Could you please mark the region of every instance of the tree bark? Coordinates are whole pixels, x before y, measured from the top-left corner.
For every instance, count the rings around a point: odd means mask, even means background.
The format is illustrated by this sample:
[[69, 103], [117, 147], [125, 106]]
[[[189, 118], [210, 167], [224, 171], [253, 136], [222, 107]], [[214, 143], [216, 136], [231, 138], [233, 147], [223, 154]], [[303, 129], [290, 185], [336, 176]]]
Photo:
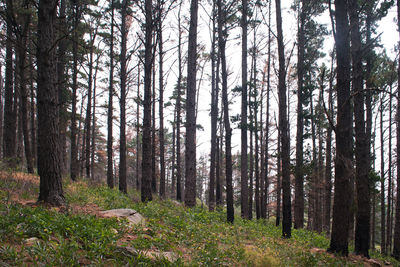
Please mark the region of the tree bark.
[[31, 19], [31, 15], [29, 11], [30, 7], [30, 2], [25, 0], [22, 7], [24, 12], [21, 15], [21, 30], [17, 36], [18, 69], [19, 79], [20, 101], [19, 106], [21, 114], [20, 118], [21, 118], [23, 137], [25, 152], [25, 156], [27, 165], [27, 169], [28, 173], [34, 173], [32, 156], [31, 147], [30, 136], [28, 124], [28, 102], [27, 81], [27, 77], [26, 72], [28, 36], [29, 26]]
[[6, 10], [7, 14], [6, 41], [5, 80], [5, 100], [4, 109], [3, 150], [3, 158], [8, 161], [8, 166], [13, 167], [13, 159], [16, 155], [16, 112], [13, 108], [14, 104], [13, 97], [13, 78], [14, 74], [13, 67], [13, 35], [11, 17], [13, 13], [12, 4], [12, 0], [7, 0], [6, 5], [7, 3]]
[[38, 116], [38, 171], [40, 178], [40, 184], [39, 201], [43, 201], [52, 205], [62, 205], [65, 201], [61, 180], [59, 137], [58, 98], [57, 89], [55, 86], [55, 52], [53, 48], [55, 37], [55, 25], [57, 0], [40, 0], [38, 10], [38, 41], [41, 45], [37, 48], [38, 84], [37, 90]]
[[[400, 90], [398, 90], [397, 108], [397, 112], [396, 121], [397, 122], [396, 129], [396, 134], [397, 144], [396, 148], [397, 158], [397, 187], [396, 194], [397, 192], [396, 205], [395, 225], [394, 234], [393, 255], [396, 259], [400, 259], [400, 185], [400, 146]], [[397, 0], [397, 23], [399, 34], [400, 32], [400, 0]], [[398, 73], [398, 84], [400, 84], [400, 66], [398, 66], [397, 75]]]
[[212, 32], [211, 65], [211, 136], [210, 167], [210, 171], [209, 194], [209, 210], [214, 211], [216, 203], [215, 194], [215, 189], [216, 167], [216, 144], [217, 130], [218, 108], [218, 95], [216, 91], [215, 73], [216, 65], [216, 53], [215, 49], [216, 43], [216, 1], [213, 1], [212, 26]]
[[113, 105], [114, 83], [114, 25], [114, 0], [111, 0], [111, 14], [110, 37], [110, 62], [109, 85], [108, 99], [107, 124], [107, 184], [109, 188], [114, 188], [113, 161]]
[[121, 65], [120, 78], [121, 82], [120, 109], [120, 149], [119, 178], [119, 190], [126, 194], [127, 192], [127, 177], [126, 154], [126, 98], [127, 66], [127, 61], [126, 57], [127, 49], [127, 39], [129, 26], [128, 26], [126, 21], [127, 15], [127, 10], [129, 6], [130, 0], [125, 0], [122, 2], [121, 17], [121, 48], [120, 61]]
[[287, 95], [286, 81], [285, 76], [286, 78], [285, 62], [284, 47], [282, 25], [281, 4], [281, 0], [276, 0], [276, 2], [277, 38], [278, 44], [279, 66], [279, 79], [278, 86], [279, 108], [279, 123], [282, 153], [282, 186], [283, 200], [282, 213], [283, 215], [282, 226], [283, 224], [282, 233], [283, 238], [291, 238], [291, 227], [292, 223], [291, 206], [290, 179], [290, 148], [289, 143], [290, 141], [288, 133], [287, 102], [286, 93]]
[[305, 38], [304, 33], [305, 13], [304, 8], [307, 1], [299, 1], [299, 3], [302, 2], [301, 9], [299, 7], [299, 12], [298, 33], [297, 37], [298, 41], [297, 66], [297, 79], [298, 83], [297, 94], [297, 121], [296, 144], [296, 155], [295, 178], [295, 192], [294, 215], [294, 229], [304, 228], [304, 190], [303, 159], [303, 141], [304, 129], [303, 106], [303, 100], [304, 68], [304, 60]]
[[355, 129], [356, 145], [355, 151], [356, 161], [356, 179], [357, 201], [356, 223], [355, 238], [355, 253], [367, 257], [369, 257], [370, 219], [370, 195], [368, 171], [369, 171], [369, 163], [367, 141], [365, 120], [364, 119], [364, 94], [362, 93], [363, 87], [363, 75], [361, 37], [359, 22], [359, 7], [356, 0], [352, 0], [349, 5], [350, 11], [351, 43], [353, 80], [354, 106]]
[[242, 0], [242, 16], [241, 20], [242, 34], [242, 87], [241, 110], [241, 214], [242, 218], [249, 219], [248, 202], [249, 197], [248, 194], [248, 166], [247, 143], [247, 130], [248, 126], [247, 123], [247, 23], [247, 10], [248, 0]]
[[152, 33], [153, 29], [152, 24], [152, 0], [145, 0], [145, 15], [146, 19], [145, 30], [145, 63], [144, 70], [145, 74], [144, 81], [145, 84], [144, 89], [144, 95], [143, 122], [142, 150], [142, 172], [141, 195], [141, 201], [143, 202], [152, 201], [151, 180], [152, 175], [151, 160], [151, 80], [152, 58]]
[[190, 207], [194, 207], [196, 203], [196, 121], [195, 117], [196, 101], [196, 72], [197, 50], [197, 32], [198, 10], [198, 0], [191, 0], [190, 17], [189, 35], [188, 48], [188, 59], [187, 82], [186, 116], [185, 163], [185, 206]]
[[229, 108], [228, 104], [227, 83], [228, 74], [227, 71], [225, 51], [227, 34], [225, 26], [226, 20], [226, 11], [222, 9], [223, 4], [222, 0], [218, 0], [218, 36], [219, 50], [221, 59], [222, 95], [224, 114], [225, 140], [225, 169], [226, 183], [226, 187], [227, 215], [227, 221], [232, 224], [234, 220], [233, 191], [232, 182], [232, 163], [231, 146], [231, 142], [232, 130], [230, 126]]
[[380, 99], [380, 130], [381, 150], [381, 182], [380, 180], [381, 186], [381, 193], [380, 191], [381, 201], [381, 253], [385, 255], [387, 253], [386, 246], [386, 237], [385, 233], [386, 225], [386, 217], [385, 196], [385, 176], [384, 155], [384, 140], [383, 119], [383, 114], [384, 110], [383, 101], [383, 94], [381, 94]]
[[73, 28], [72, 55], [73, 59], [72, 88], [72, 100], [71, 129], [71, 154], [70, 175], [72, 180], [74, 181], [77, 179], [79, 172], [78, 149], [77, 141], [79, 143], [79, 137], [77, 140], [77, 127], [76, 123], [77, 117], [77, 97], [78, 81], [77, 79], [78, 73], [78, 27], [80, 18], [81, 8], [80, 4], [80, 0], [73, 0], [74, 7], [73, 16]]
[[158, 37], [159, 41], [158, 45], [159, 49], [159, 118], [159, 125], [160, 123], [159, 131], [160, 153], [160, 189], [159, 187], [160, 196], [163, 200], [166, 197], [165, 192], [165, 158], [164, 129], [164, 125], [163, 102], [164, 84], [163, 69], [163, 48], [162, 27], [163, 13], [162, 1], [158, 0], [159, 14]]
[[336, 133], [336, 145], [335, 186], [333, 212], [332, 234], [328, 251], [344, 255], [348, 255], [348, 241], [349, 231], [350, 211], [349, 198], [351, 197], [350, 186], [350, 182], [352, 174], [352, 150], [348, 148], [352, 146], [352, 122], [350, 98], [350, 56], [349, 33], [349, 26], [347, 14], [347, 5], [345, 0], [335, 0], [336, 28], [336, 40], [337, 62], [337, 105], [338, 107]]

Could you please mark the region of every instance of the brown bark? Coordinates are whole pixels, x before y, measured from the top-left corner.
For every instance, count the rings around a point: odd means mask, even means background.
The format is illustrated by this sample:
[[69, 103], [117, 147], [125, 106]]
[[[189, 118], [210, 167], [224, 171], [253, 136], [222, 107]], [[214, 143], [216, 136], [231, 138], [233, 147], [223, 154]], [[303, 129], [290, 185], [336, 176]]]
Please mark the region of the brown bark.
[[145, 14], [146, 18], [145, 31], [145, 63], [144, 70], [145, 74], [144, 81], [145, 84], [144, 89], [144, 95], [143, 122], [142, 150], [142, 172], [141, 195], [141, 201], [143, 202], [152, 201], [151, 180], [152, 175], [151, 160], [151, 80], [152, 58], [152, 30], [153, 32], [152, 23], [152, 0], [145, 0]]
[[38, 10], [38, 41], [41, 45], [37, 49], [38, 83], [37, 91], [38, 123], [38, 171], [40, 178], [40, 184], [39, 201], [43, 201], [52, 205], [61, 205], [65, 202], [61, 180], [59, 140], [58, 136], [59, 132], [58, 109], [58, 96], [54, 78], [55, 76], [55, 55], [53, 47], [55, 39], [55, 28], [57, 0], [40, 0]]
[[176, 102], [177, 113], [176, 126], [176, 199], [179, 201], [183, 201], [182, 197], [181, 174], [181, 144], [180, 146], [181, 140], [181, 131], [180, 133], [181, 127], [181, 106], [182, 74], [182, 43], [181, 18], [180, 13], [181, 15], [182, 0], [179, 5], [178, 22], [178, 73], [177, 90], [178, 90]]
[[25, 0], [22, 7], [24, 11], [21, 15], [21, 30], [17, 36], [18, 71], [19, 77], [19, 87], [20, 97], [19, 101], [20, 107], [19, 105], [21, 115], [20, 118], [21, 118], [23, 137], [25, 152], [25, 156], [27, 165], [27, 169], [28, 173], [34, 173], [32, 156], [31, 147], [30, 136], [28, 122], [28, 102], [27, 81], [27, 77], [26, 73], [27, 67], [27, 54], [28, 36], [29, 26], [31, 19], [31, 15], [29, 11], [30, 7], [30, 2]]
[[[396, 130], [396, 134], [397, 144], [396, 148], [397, 158], [397, 188], [396, 193], [397, 197], [396, 202], [396, 210], [395, 223], [394, 234], [393, 255], [396, 259], [400, 259], [400, 185], [400, 146], [400, 90], [398, 90], [397, 110], [396, 123], [397, 121]], [[397, 0], [397, 22], [398, 30], [400, 33], [400, 0]], [[400, 66], [398, 66], [397, 74], [398, 76], [398, 84], [400, 84]]]
[[196, 203], [196, 121], [195, 117], [196, 101], [196, 72], [197, 50], [197, 32], [198, 10], [198, 0], [192, 0], [190, 10], [190, 24], [189, 29], [188, 52], [187, 89], [186, 110], [186, 120], [185, 165], [185, 206], [190, 207], [194, 207]]
[[14, 104], [13, 97], [13, 78], [14, 74], [13, 67], [13, 38], [12, 25], [11, 18], [13, 13], [12, 2], [11, 0], [7, 0], [6, 5], [7, 20], [6, 35], [6, 48], [5, 71], [5, 91], [4, 118], [3, 141], [3, 158], [8, 161], [10, 167], [14, 166], [12, 162], [16, 155], [16, 112], [13, 108]]
[[356, 0], [352, 0], [349, 5], [350, 11], [351, 43], [352, 61], [353, 91], [355, 95], [353, 100], [354, 104], [355, 131], [356, 143], [355, 151], [356, 161], [356, 179], [357, 201], [356, 223], [355, 238], [355, 253], [367, 257], [369, 257], [370, 219], [370, 214], [371, 210], [370, 206], [369, 171], [368, 145], [367, 141], [365, 120], [364, 119], [364, 94], [362, 93], [363, 87], [363, 75], [361, 37], [359, 22], [359, 7]]
[[114, 188], [113, 160], [113, 109], [114, 79], [114, 0], [111, 0], [111, 14], [110, 37], [110, 64], [109, 83], [108, 98], [107, 121], [107, 184], [109, 188]]
[[210, 167], [210, 171], [209, 194], [209, 210], [214, 211], [216, 203], [215, 192], [216, 165], [216, 150], [217, 141], [216, 143], [217, 131], [218, 107], [218, 94], [216, 90], [215, 74], [216, 66], [216, 48], [215, 50], [216, 42], [216, 4], [213, 0], [212, 27], [212, 32], [211, 65], [211, 136]]
[[164, 152], [165, 154], [164, 133], [164, 125], [163, 102], [164, 84], [163, 69], [163, 48], [162, 27], [163, 13], [162, 1], [158, 0], [159, 16], [158, 34], [159, 62], [159, 117], [160, 123], [159, 131], [160, 153], [160, 189], [159, 187], [160, 196], [163, 200], [166, 197], [165, 192], [165, 157]]
[[227, 81], [228, 75], [227, 71], [225, 51], [226, 44], [227, 32], [225, 27], [226, 19], [226, 11], [222, 9], [223, 4], [222, 0], [218, 0], [218, 39], [219, 49], [221, 60], [221, 67], [222, 89], [222, 97], [224, 114], [225, 140], [225, 167], [226, 185], [227, 217], [227, 222], [233, 223], [234, 219], [233, 193], [232, 182], [232, 165], [231, 142], [232, 130], [230, 126], [230, 122], [228, 101], [227, 86], [228, 88]]
[[127, 10], [129, 6], [130, 0], [124, 0], [122, 4], [121, 15], [122, 20], [121, 23], [121, 48], [120, 61], [121, 65], [120, 76], [121, 85], [120, 92], [120, 149], [119, 178], [119, 190], [123, 192], [123, 193], [127, 193], [127, 177], [126, 154], [126, 97], [127, 69], [127, 61], [126, 57], [127, 49], [127, 45], [128, 27], [126, 19], [127, 19]]
[[77, 127], [76, 123], [77, 117], [77, 97], [78, 81], [77, 79], [78, 73], [78, 28], [81, 12], [80, 0], [73, 0], [73, 30], [72, 53], [73, 60], [72, 87], [72, 100], [71, 129], [71, 154], [70, 175], [72, 180], [74, 181], [77, 179], [79, 172], [78, 147], [79, 137], [77, 140]]
[[348, 148], [352, 146], [352, 121], [350, 99], [350, 57], [349, 34], [349, 26], [347, 14], [346, 0], [335, 0], [336, 28], [336, 37], [337, 71], [337, 101], [338, 111], [337, 115], [336, 138], [335, 190], [334, 195], [332, 231], [330, 245], [328, 251], [344, 255], [348, 255], [348, 243], [349, 229], [350, 211], [349, 198], [352, 196], [350, 190], [350, 182], [352, 174], [352, 150]]
[[288, 128], [287, 107], [287, 100], [286, 93], [287, 95], [286, 80], [285, 61], [283, 37], [282, 25], [281, 6], [281, 0], [276, 0], [277, 39], [278, 43], [279, 67], [278, 98], [279, 96], [279, 123], [281, 142], [282, 166], [282, 190], [283, 198], [282, 213], [283, 215], [282, 226], [283, 224], [282, 233], [283, 238], [291, 238], [291, 227], [292, 223], [291, 206], [290, 179], [290, 146], [289, 144], [290, 140]]
[[303, 102], [304, 68], [304, 60], [305, 38], [304, 34], [305, 20], [305, 13], [304, 8], [307, 1], [299, 1], [299, 3], [302, 2], [299, 18], [297, 40], [298, 38], [297, 69], [297, 79], [298, 83], [297, 94], [297, 121], [296, 144], [296, 155], [295, 178], [295, 192], [294, 215], [294, 229], [304, 228], [304, 188], [303, 159], [303, 141], [304, 129], [303, 106]]
[[247, 143], [247, 131], [248, 127], [247, 122], [247, 10], [248, 0], [242, 0], [242, 16], [241, 20], [242, 34], [242, 87], [241, 110], [241, 214], [242, 218], [249, 219], [248, 202], [249, 198], [248, 187], [248, 166]]

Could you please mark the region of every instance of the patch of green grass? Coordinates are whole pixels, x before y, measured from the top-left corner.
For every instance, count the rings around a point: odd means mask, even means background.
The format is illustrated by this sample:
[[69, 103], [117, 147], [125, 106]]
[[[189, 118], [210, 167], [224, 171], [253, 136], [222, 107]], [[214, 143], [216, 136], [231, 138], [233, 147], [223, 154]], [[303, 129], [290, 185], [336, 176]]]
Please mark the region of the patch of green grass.
[[[103, 209], [128, 208], [135, 209], [146, 218], [146, 225], [128, 228], [126, 220], [102, 219], [89, 215], [74, 215], [40, 207], [35, 208], [0, 202], [0, 243], [8, 242], [0, 247], [0, 265], [20, 265], [31, 262], [36, 262], [40, 265], [57, 266], [76, 266], [89, 264], [97, 266], [201, 266], [363, 266], [363, 263], [353, 262], [347, 258], [334, 256], [324, 252], [329, 245], [329, 239], [325, 236], [305, 230], [292, 230], [292, 239], [282, 239], [281, 228], [274, 225], [274, 221], [255, 220], [249, 221], [236, 216], [234, 224], [226, 223], [226, 210], [211, 212], [198, 206], [190, 209], [175, 201], [170, 200], [162, 201], [157, 199], [148, 203], [139, 202], [138, 192], [131, 190], [127, 196], [116, 189], [110, 189], [103, 185], [89, 185], [84, 181], [73, 182], [65, 180], [65, 195], [69, 205], [76, 204], [82, 206], [89, 204], [95, 204]], [[173, 252], [177, 257], [176, 261], [171, 262], [162, 257], [157, 258], [146, 256], [146, 251], [164, 251]], [[30, 237], [37, 237], [40, 241], [26, 247], [23, 241]], [[399, 263], [390, 258], [383, 258], [395, 265]], [[123, 248], [125, 246], [132, 248], [137, 252], [131, 252]]]

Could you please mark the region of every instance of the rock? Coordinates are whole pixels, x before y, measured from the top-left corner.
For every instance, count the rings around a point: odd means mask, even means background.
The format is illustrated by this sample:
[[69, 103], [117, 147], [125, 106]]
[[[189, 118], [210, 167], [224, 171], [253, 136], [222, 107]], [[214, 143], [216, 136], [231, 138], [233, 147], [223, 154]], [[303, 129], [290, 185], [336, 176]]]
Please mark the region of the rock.
[[138, 250], [132, 247], [119, 247], [120, 250], [124, 251], [124, 252], [132, 255], [136, 255], [140, 254], [146, 257], [151, 259], [164, 258], [171, 262], [172, 262], [176, 261], [178, 257], [177, 256], [175, 253], [171, 252], [167, 252], [148, 250], [149, 251], [142, 250]]
[[371, 265], [369, 266], [377, 267], [381, 267], [382, 265], [380, 262], [374, 259], [370, 259], [366, 262], [369, 264]]
[[31, 246], [39, 242], [39, 239], [35, 237], [31, 237], [33, 238], [29, 238], [25, 240], [24, 241], [25, 245], [30, 246]]
[[130, 226], [137, 225], [144, 225], [145, 223], [145, 219], [141, 214], [136, 211], [132, 209], [112, 209], [114, 210], [101, 211], [100, 214], [102, 217], [111, 218], [109, 217], [123, 218], [127, 218]]

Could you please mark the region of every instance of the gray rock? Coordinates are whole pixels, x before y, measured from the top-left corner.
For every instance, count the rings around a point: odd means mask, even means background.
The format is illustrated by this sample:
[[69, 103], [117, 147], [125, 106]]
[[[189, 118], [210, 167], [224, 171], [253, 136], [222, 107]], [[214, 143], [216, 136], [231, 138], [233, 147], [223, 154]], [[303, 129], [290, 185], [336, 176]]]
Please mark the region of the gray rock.
[[107, 218], [111, 217], [122, 218], [127, 218], [128, 221], [130, 226], [137, 225], [144, 225], [145, 223], [145, 219], [141, 214], [136, 211], [132, 209], [112, 209], [114, 210], [101, 211], [100, 214], [103, 217], [107, 217]]
[[132, 247], [119, 247], [120, 250], [124, 251], [124, 252], [132, 255], [136, 255], [140, 254], [146, 257], [151, 259], [164, 258], [171, 262], [173, 262], [177, 260], [178, 258], [176, 254], [172, 252], [166, 252], [151, 250], [138, 250]]
[[29, 238], [25, 240], [24, 241], [25, 245], [30, 246], [31, 246], [39, 242], [39, 239], [35, 237], [30, 237], [32, 238]]

